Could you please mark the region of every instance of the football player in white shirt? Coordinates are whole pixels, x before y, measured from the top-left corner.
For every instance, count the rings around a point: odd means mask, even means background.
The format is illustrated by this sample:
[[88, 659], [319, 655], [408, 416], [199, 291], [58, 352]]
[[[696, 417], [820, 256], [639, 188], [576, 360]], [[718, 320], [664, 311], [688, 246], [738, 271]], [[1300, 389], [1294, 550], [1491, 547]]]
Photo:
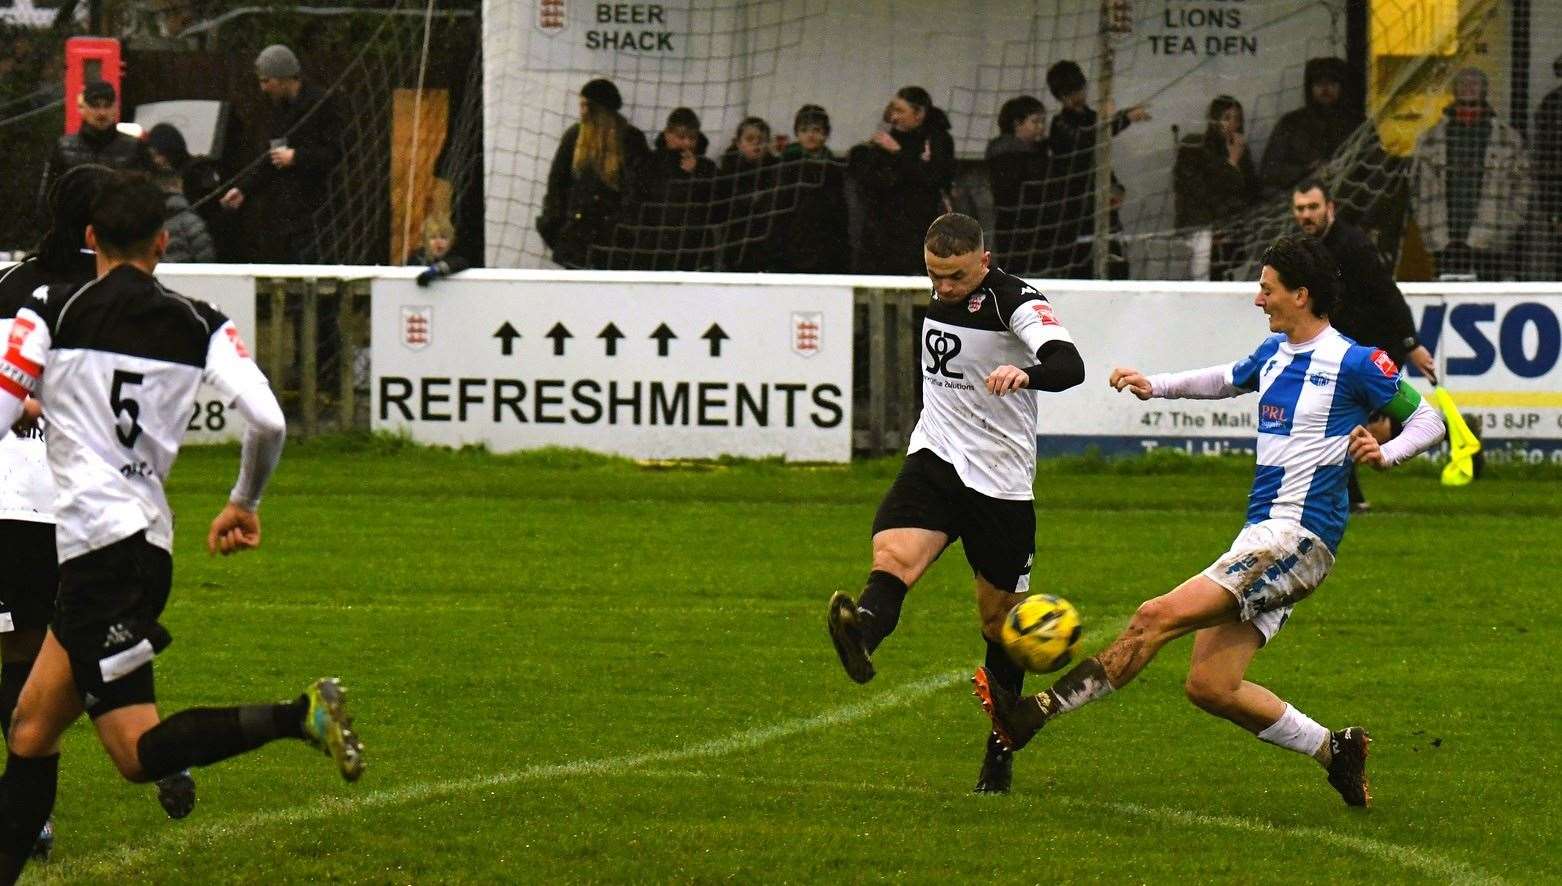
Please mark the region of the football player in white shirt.
[[[994, 726], [1011, 748], [1023, 747], [1047, 721], [1125, 686], [1172, 640], [1196, 632], [1186, 693], [1194, 705], [1245, 728], [1264, 741], [1313, 757], [1327, 771], [1327, 779], [1349, 806], [1369, 806], [1370, 794], [1365, 765], [1370, 737], [1356, 725], [1331, 732], [1265, 688], [1244, 678], [1251, 659], [1282, 627], [1295, 604], [1309, 596], [1329, 574], [1350, 513], [1346, 488], [1350, 461], [1385, 470], [1438, 443], [1444, 435], [1442, 420], [1402, 378], [1398, 368], [1382, 350], [1358, 345], [1332, 328], [1327, 317], [1339, 285], [1337, 266], [1321, 242], [1307, 235], [1281, 236], [1264, 254], [1256, 304], [1268, 317], [1271, 336], [1243, 361], [1186, 372], [1146, 376], [1131, 368], [1114, 369], [1109, 384], [1144, 401], [1152, 397], [1215, 399], [1259, 391], [1257, 465], [1245, 525], [1229, 550], [1203, 572], [1140, 606], [1124, 632], [1102, 652], [1075, 667], [1042, 693], [1023, 699], [979, 669], [972, 682]], [[1404, 423], [1402, 433], [1382, 446], [1362, 425], [1378, 410]]]
[[[908, 456], [875, 515], [872, 538], [872, 570], [859, 600], [837, 591], [830, 600], [826, 624], [847, 675], [861, 684], [875, 676], [871, 655], [896, 626], [906, 592], [952, 542], [960, 539], [973, 574], [988, 671], [1017, 695], [1025, 671], [1011, 661], [999, 641], [1003, 617], [1027, 593], [1035, 546], [1034, 478], [1039, 391], [1064, 391], [1085, 379], [1082, 358], [1049, 302], [1028, 283], [990, 266], [980, 223], [968, 216], [950, 212], [935, 220], [925, 236], [924, 259], [934, 290], [923, 325], [923, 408], [908, 447]], [[1012, 752], [990, 733], [976, 792], [1007, 793], [1012, 779]]]
[[293, 702], [184, 710], [162, 721], [155, 702], [152, 660], [172, 639], [159, 620], [171, 587], [172, 516], [162, 487], [179, 449], [199, 382], [211, 383], [234, 403], [248, 423], [237, 484], [207, 534], [208, 549], [228, 554], [260, 545], [259, 499], [286, 439], [283, 416], [267, 382], [246, 351], [233, 324], [213, 307], [169, 292], [151, 275], [166, 245], [162, 193], [143, 177], [117, 176], [103, 185], [92, 207], [86, 243], [96, 251], [97, 279], [84, 285], [51, 286], [15, 313], [0, 358], [0, 437], [22, 413], [29, 395], [38, 397], [49, 425], [46, 447], [56, 486], [56, 545], [61, 565], [55, 617], [15, 710], [5, 771], [0, 778], [0, 881], [14, 882], [54, 804], [61, 734], [84, 713], [89, 714], [105, 749], [122, 775], [134, 783], [160, 780], [194, 766], [208, 765], [287, 736], [304, 740], [332, 755], [344, 779], [355, 780], [363, 770], [362, 749], [343, 707], [343, 691], [337, 680], [318, 680]]

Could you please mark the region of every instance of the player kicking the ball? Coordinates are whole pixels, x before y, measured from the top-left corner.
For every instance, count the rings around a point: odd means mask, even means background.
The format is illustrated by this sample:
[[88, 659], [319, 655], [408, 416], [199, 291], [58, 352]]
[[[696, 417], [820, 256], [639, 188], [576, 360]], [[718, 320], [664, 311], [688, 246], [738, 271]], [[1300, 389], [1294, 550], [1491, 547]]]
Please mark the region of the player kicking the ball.
[[[1010, 660], [1000, 643], [1002, 619], [1027, 591], [1035, 546], [1033, 491], [1038, 398], [1032, 391], [1061, 391], [1083, 382], [1084, 368], [1079, 353], [1048, 302], [1032, 285], [990, 266], [980, 223], [968, 216], [950, 212], [933, 221], [925, 236], [924, 259], [934, 292], [923, 325], [923, 408], [908, 447], [908, 457], [879, 507], [873, 523], [871, 574], [858, 601], [839, 591], [830, 599], [826, 624], [847, 675], [864, 684], [876, 673], [870, 657], [896, 627], [907, 590], [958, 537], [971, 568], [989, 672], [1015, 694], [1021, 690], [1024, 671]], [[1013, 754], [990, 735], [976, 791], [1002, 794], [1010, 789]]]
[[[1201, 573], [1140, 606], [1124, 632], [1100, 654], [1081, 663], [1040, 694], [1022, 698], [979, 668], [972, 683], [997, 732], [1011, 749], [1023, 747], [1049, 720], [1108, 694], [1130, 682], [1168, 642], [1189, 633], [1196, 633], [1186, 691], [1193, 703], [1254, 733], [1262, 740], [1315, 758], [1349, 806], [1367, 806], [1371, 800], [1365, 767], [1369, 738], [1364, 729], [1354, 726], [1331, 732], [1263, 687], [1243, 678], [1253, 656], [1282, 628], [1294, 605], [1311, 594], [1330, 573], [1349, 513], [1346, 486], [1350, 459], [1384, 470], [1436, 444], [1445, 433], [1441, 419], [1400, 376], [1398, 368], [1381, 350], [1360, 346], [1331, 328], [1328, 317], [1338, 285], [1335, 263], [1319, 241], [1301, 234], [1279, 237], [1264, 254], [1256, 304], [1268, 316], [1271, 335], [1251, 355], [1233, 364], [1146, 377], [1134, 369], [1114, 369], [1109, 384], [1140, 397], [1218, 399], [1259, 391], [1257, 465], [1244, 526], [1229, 550]], [[1382, 446], [1361, 426], [1377, 410], [1405, 423], [1400, 435]]]
[[[172, 639], [159, 620], [171, 588], [173, 520], [162, 486], [179, 449], [198, 384], [205, 380], [233, 402], [247, 422], [238, 481], [207, 534], [208, 549], [228, 554], [260, 545], [258, 502], [286, 439], [283, 415], [266, 380], [249, 357], [232, 322], [212, 307], [169, 292], [151, 275], [167, 244], [161, 192], [148, 181], [117, 176], [103, 185], [92, 205], [86, 240], [96, 252], [97, 279], [84, 285], [51, 286], [15, 312], [0, 359], [0, 438], [22, 414], [29, 395], [37, 395], [49, 423], [46, 446], [55, 481], [59, 586], [54, 618], [15, 709], [0, 792], [0, 882], [15, 882], [55, 801], [61, 735], [85, 712], [121, 775], [131, 782], [149, 782], [238, 755], [279, 738], [299, 738], [331, 755], [344, 779], [356, 780], [363, 771], [362, 748], [343, 709], [343, 691], [335, 679], [318, 680], [293, 701], [219, 708], [192, 708], [161, 720], [154, 698], [153, 659]], [[0, 564], [10, 567], [18, 552], [3, 551]]]

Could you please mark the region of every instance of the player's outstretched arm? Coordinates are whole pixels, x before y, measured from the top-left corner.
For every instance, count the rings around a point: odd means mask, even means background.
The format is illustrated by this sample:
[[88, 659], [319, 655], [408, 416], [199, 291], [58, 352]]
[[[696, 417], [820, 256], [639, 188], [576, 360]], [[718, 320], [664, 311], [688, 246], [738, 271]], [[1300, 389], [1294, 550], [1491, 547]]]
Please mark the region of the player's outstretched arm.
[[1124, 367], [1115, 367], [1111, 373], [1108, 380], [1110, 387], [1119, 392], [1127, 390], [1143, 402], [1154, 396], [1152, 386], [1148, 378], [1135, 369]]

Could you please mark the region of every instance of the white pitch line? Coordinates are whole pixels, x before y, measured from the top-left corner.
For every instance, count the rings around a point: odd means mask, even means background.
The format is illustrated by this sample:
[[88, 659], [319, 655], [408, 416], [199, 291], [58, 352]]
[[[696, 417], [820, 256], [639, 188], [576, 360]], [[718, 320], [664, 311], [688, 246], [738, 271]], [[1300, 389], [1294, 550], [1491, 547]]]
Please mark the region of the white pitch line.
[[[1452, 883], [1498, 886], [1504, 882], [1501, 878], [1468, 865], [1419, 848], [1342, 833], [1319, 827], [1287, 827], [1247, 818], [1199, 813], [1172, 807], [1153, 807], [1130, 803], [1082, 799], [1055, 795], [1047, 796], [1047, 805], [1109, 811], [1120, 816], [1156, 819], [1205, 827], [1242, 831], [1269, 837], [1292, 837], [1329, 844]], [[731, 781], [761, 786], [831, 790], [880, 791], [947, 798], [947, 791], [901, 783], [843, 784], [837, 781], [791, 779], [730, 775], [693, 770], [640, 770], [627, 776]]]
[[810, 716], [743, 730], [721, 738], [669, 750], [552, 764], [540, 764], [516, 770], [469, 778], [407, 784], [395, 788], [324, 798], [304, 806], [259, 813], [190, 826], [174, 824], [160, 834], [138, 844], [77, 857], [60, 858], [46, 865], [35, 865], [29, 872], [31, 881], [50, 883], [82, 877], [109, 877], [167, 852], [186, 853], [193, 846], [219, 840], [252, 838], [255, 829], [280, 825], [295, 825], [368, 809], [416, 803], [445, 795], [470, 793], [525, 781], [544, 780], [574, 775], [613, 774], [646, 766], [721, 756], [750, 749], [798, 734], [853, 723], [920, 699], [968, 678], [966, 669], [936, 673], [867, 699]]

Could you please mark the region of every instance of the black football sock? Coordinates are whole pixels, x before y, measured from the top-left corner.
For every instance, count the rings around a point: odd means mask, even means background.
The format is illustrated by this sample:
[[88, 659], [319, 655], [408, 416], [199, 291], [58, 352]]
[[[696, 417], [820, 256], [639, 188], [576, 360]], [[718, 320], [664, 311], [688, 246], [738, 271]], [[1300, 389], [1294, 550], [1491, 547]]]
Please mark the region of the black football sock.
[[871, 653], [893, 632], [898, 622], [903, 602], [908, 590], [907, 585], [897, 577], [885, 571], [876, 570], [871, 572], [866, 586], [857, 603], [859, 609], [869, 616], [861, 621], [866, 649]]
[[1022, 692], [1025, 673], [1024, 669], [1012, 661], [1001, 643], [983, 637], [986, 643], [985, 668], [997, 684], [1018, 696]]
[[31, 671], [33, 663], [29, 662], [6, 662], [0, 665], [0, 733], [8, 739], [13, 714], [22, 689]]
[[278, 738], [302, 738], [302, 718], [307, 708], [307, 698], [302, 697], [292, 702], [221, 708], [194, 708], [176, 713], [142, 735], [137, 748], [141, 768], [149, 780], [157, 780], [192, 767], [209, 765], [254, 749]]
[[59, 755], [31, 758], [9, 754], [4, 775], [0, 777], [0, 883], [14, 883], [29, 857], [41, 829], [52, 811], [56, 793]]

